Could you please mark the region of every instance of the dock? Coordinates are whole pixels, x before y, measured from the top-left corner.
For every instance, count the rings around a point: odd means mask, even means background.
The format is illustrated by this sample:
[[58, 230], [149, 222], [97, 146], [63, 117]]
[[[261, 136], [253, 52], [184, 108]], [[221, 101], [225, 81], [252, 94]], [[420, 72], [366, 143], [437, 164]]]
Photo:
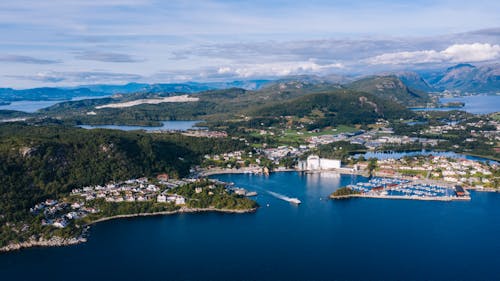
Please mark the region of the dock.
[[375, 178], [370, 180], [370, 181], [347, 186], [345, 187], [357, 192], [357, 194], [352, 194], [340, 196], [331, 195], [330, 198], [335, 199], [358, 198], [398, 199], [407, 200], [443, 201], [466, 201], [471, 200], [470, 193], [460, 186], [440, 185], [427, 181], [413, 181], [405, 179], [389, 178]]

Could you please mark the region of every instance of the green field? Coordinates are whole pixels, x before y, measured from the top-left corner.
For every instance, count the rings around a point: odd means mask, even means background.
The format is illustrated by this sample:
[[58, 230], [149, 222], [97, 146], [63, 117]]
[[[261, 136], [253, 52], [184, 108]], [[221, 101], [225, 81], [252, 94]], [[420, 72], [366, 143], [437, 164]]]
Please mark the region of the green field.
[[356, 128], [348, 126], [342, 125], [337, 126], [339, 127], [331, 128], [327, 128], [318, 132], [315, 132], [303, 130], [293, 130], [291, 129], [285, 130], [284, 134], [277, 135], [277, 141], [282, 144], [305, 144], [307, 138], [315, 136], [330, 135], [334, 135], [342, 133], [353, 132], [357, 130]]

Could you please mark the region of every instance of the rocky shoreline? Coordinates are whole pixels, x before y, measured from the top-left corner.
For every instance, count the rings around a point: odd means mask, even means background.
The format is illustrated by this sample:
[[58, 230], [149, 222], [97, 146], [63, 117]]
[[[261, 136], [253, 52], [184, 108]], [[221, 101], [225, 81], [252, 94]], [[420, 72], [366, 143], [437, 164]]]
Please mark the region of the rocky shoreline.
[[20, 250], [24, 248], [39, 247], [50, 247], [65, 246], [74, 245], [86, 242], [88, 240], [83, 237], [71, 238], [53, 237], [49, 239], [45, 239], [41, 238], [37, 239], [33, 237], [30, 240], [22, 242], [10, 244], [1, 248], [0, 247], [0, 252], [8, 252], [13, 251]]
[[[53, 237], [49, 239], [37, 238], [33, 237], [27, 241], [10, 244], [0, 248], [0, 252], [7, 252], [19, 250], [26, 248], [39, 247], [53, 247], [74, 245], [87, 242], [87, 238], [81, 236], [71, 238]], [[252, 213], [257, 211], [257, 208], [239, 210], [237, 209], [228, 209], [206, 208], [180, 208], [180, 210], [159, 212], [130, 214], [107, 217], [96, 220], [86, 225], [87, 226], [101, 222], [117, 219], [124, 218], [139, 217], [148, 216], [171, 215], [185, 213], [191, 213], [214, 212], [236, 214]]]
[[254, 212], [258, 209], [256, 208], [239, 210], [235, 209], [228, 209], [206, 208], [180, 208], [179, 210], [148, 213], [127, 214], [123, 215], [119, 215], [108, 217], [102, 218], [94, 221], [88, 224], [89, 225], [95, 224], [101, 222], [117, 219], [124, 218], [139, 217], [148, 216], [171, 215], [185, 213], [190, 213], [213, 212], [228, 213], [237, 214], [250, 213]]

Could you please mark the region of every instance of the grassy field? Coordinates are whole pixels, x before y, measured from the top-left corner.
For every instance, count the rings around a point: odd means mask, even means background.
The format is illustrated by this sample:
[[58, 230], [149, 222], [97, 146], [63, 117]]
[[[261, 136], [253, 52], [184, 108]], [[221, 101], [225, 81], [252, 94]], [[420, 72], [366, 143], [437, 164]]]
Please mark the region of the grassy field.
[[500, 121], [500, 112], [499, 112], [492, 114], [493, 119], [497, 121]]
[[353, 132], [357, 130], [356, 128], [342, 125], [334, 128], [325, 129], [321, 131], [317, 132], [311, 132], [303, 130], [302, 131], [289, 129], [285, 130], [284, 134], [278, 135], [277, 139], [280, 143], [287, 144], [294, 144], [296, 143], [305, 144], [307, 138], [315, 136], [330, 135], [334, 135], [349, 132]]

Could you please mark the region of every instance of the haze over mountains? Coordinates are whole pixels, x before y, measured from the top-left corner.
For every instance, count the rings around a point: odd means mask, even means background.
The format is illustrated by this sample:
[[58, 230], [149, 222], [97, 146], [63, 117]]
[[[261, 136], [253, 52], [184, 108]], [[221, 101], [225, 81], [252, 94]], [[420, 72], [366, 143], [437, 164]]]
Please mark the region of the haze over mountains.
[[8, 88], [0, 88], [0, 101], [8, 102], [24, 100], [68, 100], [76, 97], [87, 96], [91, 97], [96, 96], [133, 93], [193, 93], [210, 90], [233, 88], [241, 88], [247, 90], [257, 90], [263, 87], [279, 91], [288, 88], [315, 88], [316, 90], [324, 88], [346, 88], [378, 95], [384, 95], [395, 101], [409, 105], [413, 105], [430, 101], [427, 92], [435, 92], [450, 91], [460, 93], [496, 93], [500, 87], [500, 64], [493, 64], [477, 66], [470, 64], [459, 64], [443, 70], [383, 72], [375, 75], [358, 77], [337, 75], [322, 76], [308, 75], [287, 76], [276, 80], [247, 80], [224, 82], [197, 82], [154, 84], [132, 82], [124, 85], [108, 85], [104, 84], [90, 85], [83, 85], [78, 87], [38, 88], [19, 90]]

